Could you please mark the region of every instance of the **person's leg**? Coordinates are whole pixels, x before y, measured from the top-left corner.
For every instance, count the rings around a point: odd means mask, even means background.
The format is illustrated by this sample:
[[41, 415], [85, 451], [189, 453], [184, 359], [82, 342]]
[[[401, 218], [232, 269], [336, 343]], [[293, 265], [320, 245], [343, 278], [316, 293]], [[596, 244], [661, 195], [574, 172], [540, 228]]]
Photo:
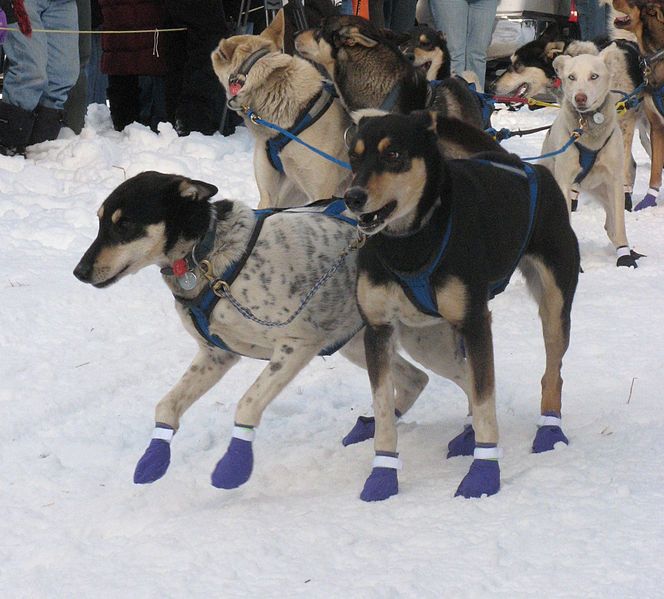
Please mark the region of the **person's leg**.
[[487, 50], [490, 45], [495, 22], [498, 0], [470, 0], [468, 23], [468, 36], [466, 50], [466, 69], [473, 71], [479, 80], [483, 92], [486, 73], [486, 56]]
[[377, 27], [381, 28], [385, 26], [385, 21], [383, 11], [383, 0], [368, 0], [369, 8], [369, 13], [371, 22]]
[[386, 13], [386, 26], [397, 32], [407, 32], [411, 30], [415, 23], [415, 16], [417, 0], [391, 0], [391, 2], [385, 2], [385, 6], [389, 8], [389, 21], [387, 10]]
[[577, 8], [579, 25], [581, 33], [582, 40], [593, 40], [594, 38], [607, 35], [607, 27], [610, 10], [610, 6], [599, 6], [598, 0], [577, 0], [576, 4]]
[[[70, 91], [65, 105], [64, 124], [73, 130], [76, 134], [80, 134], [85, 122], [85, 117], [87, 110], [87, 99], [88, 85], [86, 68], [91, 55], [92, 36], [88, 34], [80, 34], [78, 42], [79, 46], [80, 73], [77, 81]], [[78, 30], [87, 31], [91, 29], [91, 9], [90, 0], [76, 0], [78, 15]]]
[[[39, 103], [44, 106], [58, 110], [62, 110], [70, 90], [75, 84], [79, 76], [80, 70], [78, 43], [78, 35], [50, 33], [47, 36], [47, 48], [48, 56], [46, 69], [47, 75], [47, 82], [45, 91]], [[47, 7], [42, 14], [42, 20], [45, 29], [70, 30], [78, 30], [78, 14], [75, 0], [50, 0], [46, 2]]]
[[451, 60], [452, 71], [460, 75], [466, 68], [466, 54], [467, 34], [469, 6], [467, 0], [429, 0], [429, 5], [436, 29], [443, 32], [446, 37]]
[[129, 124], [136, 121], [140, 118], [140, 105], [139, 98], [140, 92], [138, 80], [138, 76], [126, 75], [109, 75], [108, 78], [109, 83], [107, 91], [111, 117], [115, 130], [122, 131]]

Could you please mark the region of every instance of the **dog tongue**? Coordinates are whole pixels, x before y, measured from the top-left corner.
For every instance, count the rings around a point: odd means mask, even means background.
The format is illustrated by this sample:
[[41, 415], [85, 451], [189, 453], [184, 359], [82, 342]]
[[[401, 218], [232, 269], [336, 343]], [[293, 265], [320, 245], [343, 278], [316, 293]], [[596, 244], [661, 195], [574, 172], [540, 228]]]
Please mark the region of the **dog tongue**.
[[229, 87], [229, 91], [231, 95], [232, 96], [236, 96], [239, 92], [241, 90], [242, 86], [239, 82], [233, 82], [235, 83], [230, 83]]

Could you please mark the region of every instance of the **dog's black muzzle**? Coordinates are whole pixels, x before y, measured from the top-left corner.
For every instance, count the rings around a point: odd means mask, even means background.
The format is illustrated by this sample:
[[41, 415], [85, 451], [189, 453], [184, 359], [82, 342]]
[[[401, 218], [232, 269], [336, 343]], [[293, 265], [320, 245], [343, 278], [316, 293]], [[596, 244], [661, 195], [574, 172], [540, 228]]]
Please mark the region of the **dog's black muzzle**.
[[74, 276], [81, 281], [85, 283], [89, 283], [93, 268], [92, 263], [87, 262], [82, 259], [76, 267], [73, 272]]
[[345, 203], [350, 210], [354, 212], [360, 212], [366, 203], [368, 195], [364, 188], [357, 186], [351, 186], [346, 192], [344, 196]]

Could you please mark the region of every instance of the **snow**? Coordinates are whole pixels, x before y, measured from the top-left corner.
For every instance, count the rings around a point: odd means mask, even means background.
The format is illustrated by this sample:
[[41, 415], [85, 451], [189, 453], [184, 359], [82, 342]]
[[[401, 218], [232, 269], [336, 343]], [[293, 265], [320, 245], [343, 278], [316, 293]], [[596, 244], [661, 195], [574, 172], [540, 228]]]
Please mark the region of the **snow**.
[[[255, 469], [250, 482], [236, 491], [220, 491], [209, 484], [210, 473], [228, 445], [235, 403], [264, 364], [245, 359], [187, 413], [173, 443], [170, 472], [154, 485], [134, 486], [131, 474], [151, 435], [154, 405], [178, 379], [195, 353], [195, 344], [176, 318], [169, 293], [154, 266], [103, 291], [81, 284], [70, 273], [96, 234], [96, 210], [105, 197], [126, 177], [148, 169], [185, 174], [217, 185], [221, 196], [244, 199], [254, 207], [259, 199], [252, 172], [252, 141], [244, 128], [231, 137], [193, 135], [181, 139], [165, 124], [157, 135], [136, 124], [115, 133], [105, 106], [93, 106], [81, 136], [68, 135], [34, 148], [28, 159], [0, 157], [0, 234], [6, 251], [0, 264], [0, 398], [2, 414], [0, 421], [0, 597], [61, 598], [244, 597], [481, 598], [492, 597], [664, 598], [664, 469], [658, 448], [664, 435], [661, 401], [661, 366], [664, 353], [664, 207], [626, 215], [630, 244], [645, 255], [637, 270], [616, 269], [614, 252], [603, 230], [603, 209], [583, 195], [573, 221], [580, 240], [583, 269], [573, 311], [571, 345], [564, 363], [564, 428], [571, 444], [540, 456], [529, 453], [539, 409], [539, 381], [545, 363], [538, 315], [520, 276], [492, 303], [501, 447], [502, 490], [496, 496], [471, 501], [452, 497], [472, 458], [444, 459], [447, 441], [461, 430], [466, 402], [461, 391], [436, 376], [399, 426], [400, 452], [405, 463], [398, 496], [379, 504], [364, 504], [358, 497], [374, 455], [370, 442], [343, 449], [340, 441], [359, 415], [370, 412], [368, 376], [338, 356], [315, 359], [267, 410], [255, 443]], [[497, 116], [495, 127], [533, 127], [553, 121], [554, 110], [522, 111]], [[520, 155], [537, 155], [544, 135], [540, 134], [506, 143]], [[635, 201], [647, 190], [648, 160], [635, 141], [638, 168]]]

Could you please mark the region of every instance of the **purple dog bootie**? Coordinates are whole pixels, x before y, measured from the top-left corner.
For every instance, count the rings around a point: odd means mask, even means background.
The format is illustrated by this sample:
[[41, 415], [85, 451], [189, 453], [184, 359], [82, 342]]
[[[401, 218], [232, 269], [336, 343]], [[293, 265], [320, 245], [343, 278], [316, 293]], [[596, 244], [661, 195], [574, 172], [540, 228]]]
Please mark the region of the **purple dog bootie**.
[[251, 427], [240, 426], [236, 425], [233, 430], [232, 438], [226, 453], [217, 464], [211, 476], [211, 483], [215, 488], [231, 489], [239, 487], [249, 479], [253, 468], [253, 458], [252, 443], [255, 437], [255, 430]]
[[467, 474], [461, 482], [454, 496], [462, 496], [466, 498], [479, 498], [483, 495], [489, 496], [497, 493], [500, 488], [500, 472], [498, 460], [501, 454], [500, 450], [497, 446], [490, 444], [480, 444], [474, 448], [474, 459]]
[[538, 453], [553, 450], [556, 443], [562, 442], [567, 445], [569, 444], [568, 438], [566, 437], [561, 428], [561, 419], [560, 414], [553, 412], [547, 412], [541, 416], [538, 422], [538, 429], [532, 445], [532, 453]]
[[[342, 445], [347, 446], [361, 442], [373, 438], [375, 434], [375, 417], [359, 416], [354, 426], [351, 430], [342, 440]], [[399, 410], [395, 410], [395, 415], [397, 419], [401, 417]]]
[[150, 444], [136, 466], [133, 479], [135, 484], [145, 484], [154, 482], [163, 476], [166, 472], [170, 463], [170, 443], [175, 432], [173, 428], [166, 424], [162, 423], [156, 423]]
[[659, 190], [653, 188], [649, 188], [646, 194], [642, 200], [634, 207], [634, 211], [638, 211], [642, 210], [646, 208], [655, 207], [657, 204], [657, 198]]
[[475, 433], [472, 424], [472, 417], [468, 416], [465, 421], [463, 431], [452, 439], [448, 444], [448, 449], [447, 458], [459, 456], [466, 456], [473, 455], [475, 444]]
[[402, 469], [402, 463], [397, 454], [377, 454], [374, 458], [372, 471], [366, 481], [360, 496], [361, 500], [368, 502], [384, 500], [398, 493], [398, 483], [397, 470]]

